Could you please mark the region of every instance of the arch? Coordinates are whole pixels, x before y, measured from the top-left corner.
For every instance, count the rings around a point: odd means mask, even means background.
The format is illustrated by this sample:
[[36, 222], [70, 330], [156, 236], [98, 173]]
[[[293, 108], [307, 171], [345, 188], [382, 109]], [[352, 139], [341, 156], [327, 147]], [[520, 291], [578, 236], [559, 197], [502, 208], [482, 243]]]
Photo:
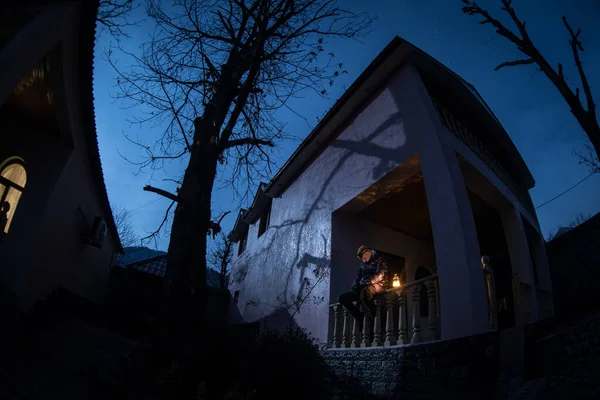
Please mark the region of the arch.
[[[419, 303], [420, 301], [420, 309], [421, 317], [427, 317], [429, 314], [429, 303], [427, 295], [427, 291], [426, 286], [423, 284], [421, 285]], [[419, 266], [415, 273], [415, 280], [422, 279], [432, 275], [431, 271], [427, 268], [423, 266]]]
[[11, 157], [0, 164], [0, 232], [7, 233], [9, 229], [17, 207], [21, 196], [27, 183], [27, 175], [24, 161], [17, 157]]

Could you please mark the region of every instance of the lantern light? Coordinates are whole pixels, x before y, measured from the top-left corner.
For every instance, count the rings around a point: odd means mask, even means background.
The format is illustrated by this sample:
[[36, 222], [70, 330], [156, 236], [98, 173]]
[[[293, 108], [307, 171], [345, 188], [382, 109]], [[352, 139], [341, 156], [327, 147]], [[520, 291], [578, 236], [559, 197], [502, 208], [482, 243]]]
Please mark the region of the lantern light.
[[396, 288], [401, 286], [400, 281], [400, 280], [397, 274], [394, 274], [392, 282], [392, 286]]

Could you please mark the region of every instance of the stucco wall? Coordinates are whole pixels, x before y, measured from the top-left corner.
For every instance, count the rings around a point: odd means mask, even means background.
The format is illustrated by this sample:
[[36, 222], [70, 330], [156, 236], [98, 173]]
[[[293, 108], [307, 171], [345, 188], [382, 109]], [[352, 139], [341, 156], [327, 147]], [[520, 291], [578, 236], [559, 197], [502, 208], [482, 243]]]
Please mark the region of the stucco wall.
[[104, 239], [102, 249], [83, 244], [83, 237], [93, 222], [95, 216], [104, 216], [90, 172], [85, 163], [85, 149], [75, 149], [60, 178], [49, 201], [43, 221], [39, 228], [36, 247], [37, 251], [28, 269], [26, 284], [25, 305], [46, 294], [59, 284], [79, 295], [95, 302], [102, 302], [107, 292], [112, 256], [116, 251], [114, 242], [110, 232]]
[[[240, 290], [239, 308], [246, 321], [252, 322], [273, 314], [285, 316], [286, 312], [281, 310], [282, 304], [290, 309], [298, 325], [309, 330], [317, 338], [325, 341], [327, 334], [328, 308], [330, 296], [329, 268], [331, 261], [331, 220], [333, 212], [415, 153], [426, 137], [416, 129], [411, 129], [413, 134], [409, 136], [407, 126], [414, 126], [410, 93], [415, 84], [415, 70], [403, 69], [389, 83], [344, 130], [334, 142], [327, 148], [280, 197], [273, 200], [271, 219], [271, 226], [261, 237], [257, 238], [258, 222], [249, 228], [247, 248], [242, 255], [234, 260], [233, 277], [230, 287], [231, 291]], [[299, 296], [305, 299], [298, 312], [294, 312], [294, 300]], [[236, 274], [241, 275], [244, 279], [236, 279]]]
[[[67, 7], [41, 13], [35, 21], [25, 27], [13, 40], [29, 40], [31, 44], [27, 52], [18, 54], [11, 66], [18, 69], [0, 79], [0, 96], [11, 92], [17, 81], [57, 44], [61, 42], [61, 52], [53, 52], [49, 58], [53, 69], [62, 72], [63, 81], [52, 81], [53, 100], [52, 109], [57, 124], [41, 132], [39, 127], [33, 130], [27, 127], [28, 120], [16, 120], [9, 114], [4, 122], [7, 138], [0, 150], [0, 163], [7, 157], [18, 156], [24, 160], [27, 173], [27, 184], [18, 206], [9, 232], [0, 245], [2, 264], [0, 279], [6, 290], [14, 295], [22, 309], [27, 309], [37, 300], [59, 285], [96, 302], [103, 300], [107, 289], [110, 262], [117, 246], [113, 233], [107, 234], [102, 251], [82, 244], [82, 238], [88, 227], [82, 217], [91, 225], [95, 216], [105, 216], [90, 168], [87, 140], [95, 140], [95, 132], [84, 131], [83, 108], [94, 106], [80, 100], [79, 92], [91, 82], [92, 76], [78, 76], [83, 56], [79, 54], [80, 42], [89, 38], [80, 36], [78, 16], [74, 9]], [[59, 24], [59, 29], [43, 29], [49, 25]], [[3, 49], [2, 56], [10, 45]], [[80, 204], [83, 212], [77, 211]]]

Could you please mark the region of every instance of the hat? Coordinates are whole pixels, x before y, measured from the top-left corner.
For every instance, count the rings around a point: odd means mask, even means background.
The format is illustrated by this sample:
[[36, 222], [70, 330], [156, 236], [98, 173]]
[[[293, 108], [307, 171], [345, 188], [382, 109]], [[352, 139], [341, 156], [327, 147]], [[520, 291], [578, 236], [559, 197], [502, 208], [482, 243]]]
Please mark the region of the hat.
[[365, 253], [366, 251], [370, 251], [370, 248], [365, 245], [362, 245], [358, 248], [356, 256], [360, 258], [364, 252]]

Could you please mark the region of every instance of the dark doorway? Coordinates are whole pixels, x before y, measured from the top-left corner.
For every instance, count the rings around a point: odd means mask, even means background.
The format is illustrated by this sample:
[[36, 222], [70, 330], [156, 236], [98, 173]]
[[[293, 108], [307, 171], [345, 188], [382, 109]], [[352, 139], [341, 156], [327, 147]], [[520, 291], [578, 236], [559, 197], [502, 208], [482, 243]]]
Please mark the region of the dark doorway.
[[406, 284], [405, 258], [400, 256], [394, 255], [374, 249], [384, 257], [387, 263], [388, 267], [388, 282], [391, 287], [394, 274], [397, 274], [400, 279], [401, 284]]
[[505, 329], [515, 326], [515, 310], [512, 280], [513, 282], [513, 275], [511, 263], [503, 225], [500, 214], [492, 207], [472, 191], [468, 190], [469, 197], [474, 217], [479, 245], [481, 254], [490, 257], [490, 264], [493, 269], [496, 289], [496, 305], [498, 313], [498, 329]]

